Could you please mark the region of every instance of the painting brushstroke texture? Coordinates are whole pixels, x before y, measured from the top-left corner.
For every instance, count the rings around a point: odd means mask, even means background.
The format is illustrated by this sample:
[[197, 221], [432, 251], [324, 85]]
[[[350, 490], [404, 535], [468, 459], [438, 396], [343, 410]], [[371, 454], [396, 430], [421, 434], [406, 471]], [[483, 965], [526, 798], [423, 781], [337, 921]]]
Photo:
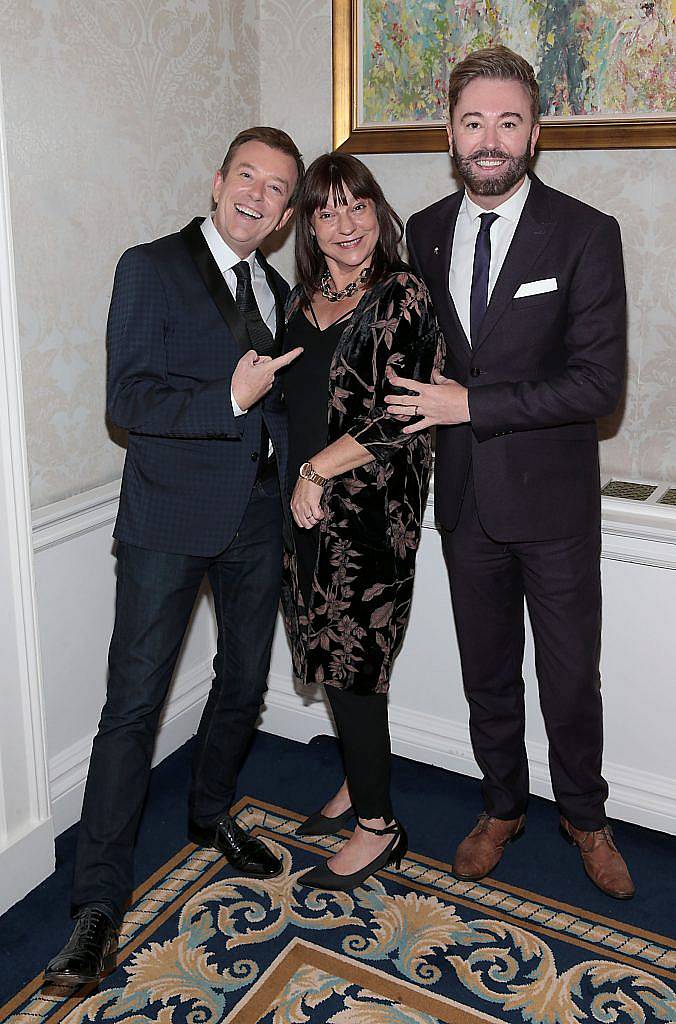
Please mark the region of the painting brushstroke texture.
[[361, 125], [437, 123], [445, 119], [448, 76], [454, 65], [475, 48], [503, 44], [525, 56], [533, 65], [541, 87], [541, 112], [543, 116], [572, 117], [662, 116], [676, 109], [676, 66], [673, 43], [673, 16], [671, 0], [632, 2], [625, 0], [450, 0], [360, 0], [360, 26], [362, 70]]

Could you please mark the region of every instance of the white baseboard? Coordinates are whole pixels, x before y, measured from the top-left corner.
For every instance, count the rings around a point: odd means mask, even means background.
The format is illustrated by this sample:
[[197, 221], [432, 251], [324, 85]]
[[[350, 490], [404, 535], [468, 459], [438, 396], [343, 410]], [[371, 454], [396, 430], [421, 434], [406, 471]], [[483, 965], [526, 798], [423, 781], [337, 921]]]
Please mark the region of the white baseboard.
[[52, 874], [55, 866], [53, 820], [49, 818], [36, 825], [28, 832], [0, 851], [0, 915], [18, 902], [34, 888]]
[[[393, 752], [416, 761], [434, 765], [468, 776], [476, 777], [480, 774], [473, 755], [466, 723], [454, 721], [390, 704], [390, 723]], [[676, 835], [676, 783], [672, 779], [604, 761], [604, 776], [608, 782], [610, 793], [607, 805], [608, 816]], [[321, 733], [333, 734], [333, 726], [325, 702], [318, 691], [311, 689], [305, 694], [295, 691], [291, 678], [273, 674], [270, 679], [260, 727], [267, 732], [304, 742]], [[546, 746], [540, 743], [528, 743], [528, 751], [532, 793], [553, 801], [548, 767]]]
[[[212, 667], [210, 659], [185, 672], [179, 672], [164, 710], [154, 749], [153, 765], [158, 764], [182, 745], [195, 733], [210, 686], [212, 677]], [[49, 777], [52, 809], [55, 833], [58, 835], [80, 819], [81, 810], [93, 736], [89, 735], [49, 760]]]
[[[472, 777], [480, 775], [472, 752], [466, 724], [391, 705], [390, 718], [393, 752], [399, 755]], [[676, 835], [676, 783], [668, 778], [606, 762], [603, 769], [611, 791], [607, 807], [609, 816]], [[290, 678], [272, 674], [260, 722], [263, 731], [306, 743], [318, 733], [333, 734], [333, 725], [320, 691], [310, 690], [305, 694], [296, 692]], [[187, 672], [179, 674], [162, 720], [152, 763], [158, 764], [190, 738], [196, 731], [212, 678], [211, 661], [206, 661]], [[79, 820], [92, 740], [91, 736], [67, 749], [49, 762], [49, 773], [54, 827], [57, 835]], [[528, 745], [532, 793], [553, 800], [548, 773], [546, 750], [543, 744], [532, 743]]]

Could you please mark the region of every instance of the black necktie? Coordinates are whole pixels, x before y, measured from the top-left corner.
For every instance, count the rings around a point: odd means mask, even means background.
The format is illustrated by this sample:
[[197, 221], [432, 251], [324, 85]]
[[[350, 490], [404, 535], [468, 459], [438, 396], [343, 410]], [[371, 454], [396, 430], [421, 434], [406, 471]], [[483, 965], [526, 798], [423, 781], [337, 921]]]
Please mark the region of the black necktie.
[[[235, 302], [246, 323], [249, 337], [252, 346], [259, 355], [275, 356], [279, 354], [279, 347], [273, 334], [262, 319], [253, 290], [250, 264], [246, 261], [241, 261], [232, 268], [237, 279]], [[258, 465], [258, 476], [265, 472], [267, 466], [271, 459], [269, 434], [263, 418], [261, 417], [260, 451]]]
[[485, 314], [488, 302], [488, 287], [491, 253], [490, 228], [492, 224], [499, 216], [494, 213], [481, 213], [480, 218], [481, 223], [475, 246], [470, 301], [470, 338], [473, 346], [477, 343], [480, 326]]
[[249, 336], [252, 346], [259, 355], [266, 355], [275, 356], [279, 354], [279, 348], [272, 333], [263, 320], [260, 313], [253, 290], [250, 265], [247, 261], [241, 261], [232, 268], [237, 278], [237, 284], [235, 300], [238, 308], [246, 322]]

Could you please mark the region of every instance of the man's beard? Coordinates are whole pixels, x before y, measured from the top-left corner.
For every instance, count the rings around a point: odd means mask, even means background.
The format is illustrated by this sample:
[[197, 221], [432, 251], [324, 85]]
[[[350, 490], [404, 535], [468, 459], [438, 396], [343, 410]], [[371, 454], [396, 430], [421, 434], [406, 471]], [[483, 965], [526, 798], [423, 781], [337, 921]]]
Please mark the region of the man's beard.
[[[469, 157], [460, 157], [454, 149], [453, 154], [453, 162], [459, 174], [471, 192], [477, 195], [488, 196], [495, 196], [504, 195], [525, 176], [531, 159], [529, 142], [526, 150], [521, 157], [513, 157], [508, 153], [497, 150], [480, 150], [474, 153]], [[475, 164], [478, 159], [502, 159], [506, 161], [500, 173], [490, 177], [482, 177], [475, 170]]]

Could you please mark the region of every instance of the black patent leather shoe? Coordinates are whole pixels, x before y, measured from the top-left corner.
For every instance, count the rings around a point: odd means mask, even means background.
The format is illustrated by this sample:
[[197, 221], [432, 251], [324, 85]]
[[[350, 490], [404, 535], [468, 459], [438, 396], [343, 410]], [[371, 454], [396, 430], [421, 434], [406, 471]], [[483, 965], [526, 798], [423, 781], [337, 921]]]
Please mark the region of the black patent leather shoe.
[[349, 822], [354, 816], [355, 812], [353, 806], [351, 806], [339, 815], [335, 816], [326, 816], [320, 810], [312, 814], [296, 828], [296, 834], [302, 836], [308, 836], [331, 835], [338, 834]]
[[107, 915], [100, 910], [92, 908], [85, 908], [78, 914], [72, 935], [62, 950], [48, 963], [44, 974], [45, 982], [73, 985], [80, 985], [98, 982], [114, 968], [118, 944], [118, 931]]
[[223, 854], [231, 866], [245, 876], [264, 878], [275, 877], [282, 873], [283, 867], [282, 861], [272, 853], [262, 841], [246, 832], [230, 815], [226, 815], [220, 822], [211, 826], [201, 826], [192, 821], [188, 822], [188, 839], [198, 845], [217, 849]]
[[408, 838], [405, 828], [395, 819], [391, 824], [382, 829], [368, 827], [359, 822], [359, 828], [376, 835], [391, 835], [392, 839], [384, 851], [362, 868], [348, 875], [336, 874], [326, 862], [306, 872], [298, 878], [298, 884], [323, 890], [338, 891], [349, 891], [361, 885], [373, 874], [385, 867], [393, 866], [398, 869], [408, 849]]

